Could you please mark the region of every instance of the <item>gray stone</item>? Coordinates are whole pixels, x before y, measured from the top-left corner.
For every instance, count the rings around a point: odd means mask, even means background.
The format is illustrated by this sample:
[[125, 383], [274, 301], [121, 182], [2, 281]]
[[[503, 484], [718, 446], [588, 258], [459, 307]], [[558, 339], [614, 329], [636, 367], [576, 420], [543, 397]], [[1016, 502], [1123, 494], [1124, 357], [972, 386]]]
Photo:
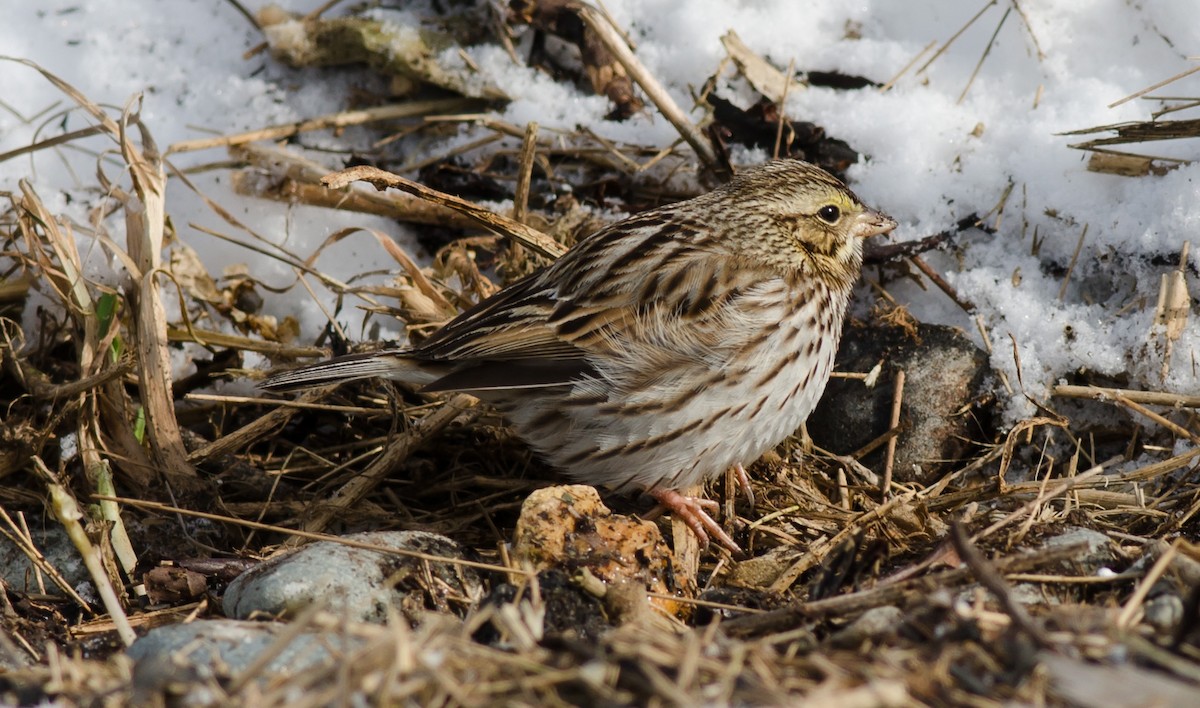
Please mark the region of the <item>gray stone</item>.
[[[276, 617], [295, 614], [315, 603], [337, 615], [353, 620], [384, 623], [391, 607], [415, 624], [422, 612], [429, 610], [463, 614], [475, 606], [483, 595], [482, 583], [474, 569], [456, 564], [425, 561], [408, 556], [352, 547], [334, 542], [316, 542], [286, 555], [273, 558], [243, 573], [230, 584], [223, 598], [223, 608], [226, 616], [243, 619], [259, 614]], [[345, 536], [347, 540], [400, 550], [414, 551], [454, 559], [462, 558], [462, 549], [448, 538], [427, 532], [404, 531], [400, 532], [368, 532]]]
[[133, 679], [134, 703], [140, 705], [163, 704], [155, 698], [171, 696], [170, 705], [205, 706], [219, 704], [226, 695], [220, 687], [243, 673], [265, 652], [279, 650], [261, 669], [256, 680], [262, 682], [280, 677], [293, 676], [327, 665], [362, 647], [363, 640], [334, 632], [304, 632], [288, 639], [282, 647], [275, 646], [288, 628], [285, 624], [217, 619], [156, 627], [136, 641], [126, 652], [134, 660]]
[[1055, 597], [1046, 595], [1045, 586], [1033, 583], [1020, 583], [1013, 586], [1010, 591], [1010, 596], [1012, 600], [1023, 605], [1056, 605], [1060, 604], [1059, 600]]
[[830, 641], [833, 646], [843, 648], [854, 648], [866, 641], [883, 637], [892, 634], [898, 630], [904, 617], [900, 608], [890, 605], [886, 605], [869, 609], [844, 628], [831, 636]]
[[1057, 536], [1047, 539], [1043, 544], [1047, 549], [1083, 543], [1084, 547], [1077, 555], [1064, 563], [1071, 571], [1094, 575], [1103, 568], [1110, 567], [1118, 560], [1117, 549], [1109, 537], [1103, 533], [1082, 527], [1069, 527]]
[[[889, 431], [896, 371], [905, 371], [905, 383], [900, 415], [902, 430], [898, 437], [892, 475], [895, 480], [924, 482], [935, 478], [946, 467], [971, 453], [971, 441], [990, 441], [991, 407], [980, 402], [987, 400], [985, 385], [991, 374], [988, 357], [957, 328], [919, 323], [913, 333], [900, 327], [874, 325], [865, 327], [847, 326], [837, 360], [836, 371], [867, 373], [882, 361], [884, 366], [874, 388], [867, 388], [861, 380], [832, 378], [821, 401], [808, 423], [808, 432], [819, 447], [848, 455]], [[860, 460], [865, 466], [878, 472], [883, 471], [885, 445]]]
[[[1046, 595], [1045, 586], [1032, 583], [1019, 583], [1010, 587], [1009, 598], [1021, 605], [1037, 605], [1056, 606], [1061, 603], [1056, 597]], [[975, 603], [980, 591], [980, 586], [976, 585], [964, 588], [956, 593], [955, 603], [964, 608], [969, 608]], [[990, 591], [984, 596], [992, 600], [996, 600]]]
[[1082, 706], [1103, 706], [1107, 708], [1140, 708], [1145, 706], [1190, 708], [1200, 704], [1200, 688], [1172, 676], [1165, 672], [1128, 664], [1099, 665], [1043, 651], [1038, 657], [1049, 679], [1051, 697], [1064, 704]]
[[[33, 544], [45, 558], [84, 599], [90, 601], [98, 600], [88, 572], [78, 552], [69, 539], [64, 529], [55, 522], [51, 521], [43, 528], [30, 528]], [[5, 536], [0, 535], [0, 577], [9, 588], [18, 592], [39, 592], [35, 568], [26, 554]], [[48, 593], [58, 595], [62, 591], [43, 573], [43, 583]]]
[[1173, 593], [1164, 593], [1148, 599], [1143, 606], [1144, 621], [1163, 635], [1172, 635], [1185, 616], [1184, 602], [1179, 596]]

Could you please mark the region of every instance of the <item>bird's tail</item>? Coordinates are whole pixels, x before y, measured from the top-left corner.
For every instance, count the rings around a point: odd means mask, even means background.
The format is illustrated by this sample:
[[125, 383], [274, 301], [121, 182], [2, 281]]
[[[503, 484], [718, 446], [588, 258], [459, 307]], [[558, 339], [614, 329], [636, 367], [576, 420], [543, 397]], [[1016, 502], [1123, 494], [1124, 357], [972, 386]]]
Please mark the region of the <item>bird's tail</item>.
[[256, 385], [261, 390], [279, 392], [327, 385], [365, 378], [378, 377], [401, 381], [423, 386], [438, 378], [438, 374], [429, 370], [419, 362], [412, 359], [400, 350], [383, 350], [383, 351], [342, 356], [317, 364], [285, 371], [271, 376]]

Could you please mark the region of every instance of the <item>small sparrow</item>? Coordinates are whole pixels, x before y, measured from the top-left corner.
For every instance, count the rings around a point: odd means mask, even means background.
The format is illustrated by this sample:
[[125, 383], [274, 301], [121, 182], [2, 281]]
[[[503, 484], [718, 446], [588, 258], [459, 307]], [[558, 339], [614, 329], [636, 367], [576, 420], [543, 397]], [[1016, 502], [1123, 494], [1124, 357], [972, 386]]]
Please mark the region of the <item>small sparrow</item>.
[[705, 510], [717, 504], [678, 492], [735, 468], [744, 489], [749, 489], [744, 467], [794, 432], [814, 409], [830, 376], [852, 287], [860, 274], [864, 239], [892, 231], [895, 220], [868, 207], [838, 179], [812, 164], [795, 160], [776, 160], [744, 171], [711, 193], [632, 216], [583, 238], [554, 264], [513, 284], [462, 313], [416, 347], [345, 356], [270, 376], [259, 387], [272, 392], [379, 376], [416, 385], [426, 392], [466, 391], [497, 408], [532, 448], [575, 481], [616, 490], [643, 490], [682, 519], [704, 545], [710, 534], [735, 553], [739, 546]]

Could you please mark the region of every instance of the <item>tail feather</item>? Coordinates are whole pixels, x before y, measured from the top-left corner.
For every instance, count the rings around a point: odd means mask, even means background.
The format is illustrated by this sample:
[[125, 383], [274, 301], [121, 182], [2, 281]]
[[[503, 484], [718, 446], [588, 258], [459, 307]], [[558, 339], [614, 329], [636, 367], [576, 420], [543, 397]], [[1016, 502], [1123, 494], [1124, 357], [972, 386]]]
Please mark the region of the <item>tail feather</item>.
[[328, 361], [275, 374], [257, 384], [258, 388], [265, 391], [279, 392], [327, 385], [365, 378], [377, 377], [403, 381], [423, 386], [439, 377], [432, 372], [425, 371], [420, 363], [406, 357], [402, 351], [382, 351], [338, 357]]

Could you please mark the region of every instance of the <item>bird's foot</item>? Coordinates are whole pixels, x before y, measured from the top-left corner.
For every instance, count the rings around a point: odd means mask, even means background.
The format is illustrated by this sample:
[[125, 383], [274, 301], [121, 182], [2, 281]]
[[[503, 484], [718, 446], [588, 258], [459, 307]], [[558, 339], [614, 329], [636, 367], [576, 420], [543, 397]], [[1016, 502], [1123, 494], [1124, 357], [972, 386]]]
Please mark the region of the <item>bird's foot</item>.
[[705, 507], [715, 510], [719, 509], [719, 504], [713, 501], [683, 495], [672, 489], [657, 489], [649, 492], [666, 510], [674, 514], [687, 525], [703, 546], [707, 546], [710, 534], [720, 544], [740, 558], [744, 555], [741, 549], [716, 521], [706, 512]]

